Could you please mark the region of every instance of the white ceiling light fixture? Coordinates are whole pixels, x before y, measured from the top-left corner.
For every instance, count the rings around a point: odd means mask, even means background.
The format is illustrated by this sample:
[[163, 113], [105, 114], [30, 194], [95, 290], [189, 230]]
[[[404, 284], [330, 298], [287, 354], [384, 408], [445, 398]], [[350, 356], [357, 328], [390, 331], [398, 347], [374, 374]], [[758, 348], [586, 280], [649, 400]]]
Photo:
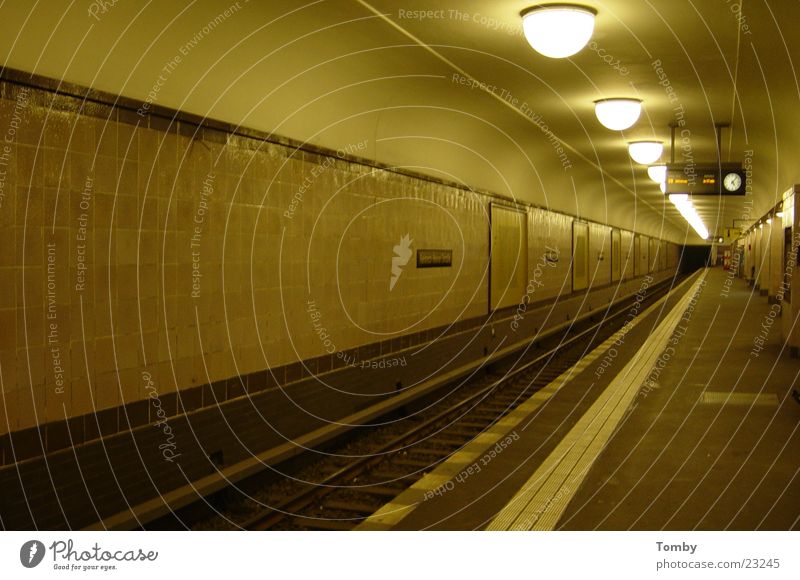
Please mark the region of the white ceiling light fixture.
[[570, 4], [542, 4], [527, 8], [521, 12], [524, 34], [531, 47], [542, 55], [552, 58], [566, 58], [578, 52], [587, 44], [593, 34], [596, 10], [585, 6]]
[[628, 143], [628, 149], [630, 157], [637, 163], [645, 165], [649, 165], [655, 163], [660, 157], [663, 151], [663, 143], [659, 141], [636, 141]]
[[631, 98], [608, 98], [594, 101], [596, 116], [601, 124], [605, 127], [612, 130], [621, 131], [628, 129], [635, 124], [641, 114], [642, 100]]
[[650, 179], [655, 182], [660, 184], [665, 183], [666, 179], [667, 167], [665, 164], [658, 164], [656, 165], [652, 165], [648, 167], [647, 172]]
[[666, 193], [666, 182], [664, 181], [660, 183], [659, 182], [659, 187], [662, 194], [665, 193]]

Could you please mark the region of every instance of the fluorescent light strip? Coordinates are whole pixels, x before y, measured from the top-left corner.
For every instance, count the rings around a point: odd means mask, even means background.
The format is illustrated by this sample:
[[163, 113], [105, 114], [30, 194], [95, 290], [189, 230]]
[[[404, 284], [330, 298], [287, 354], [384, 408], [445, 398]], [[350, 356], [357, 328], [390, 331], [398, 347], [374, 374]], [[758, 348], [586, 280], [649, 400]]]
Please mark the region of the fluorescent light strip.
[[692, 227], [703, 240], [708, 239], [709, 233], [690, 200], [688, 199], [688, 195], [682, 194], [671, 194], [668, 199], [673, 203], [684, 218]]

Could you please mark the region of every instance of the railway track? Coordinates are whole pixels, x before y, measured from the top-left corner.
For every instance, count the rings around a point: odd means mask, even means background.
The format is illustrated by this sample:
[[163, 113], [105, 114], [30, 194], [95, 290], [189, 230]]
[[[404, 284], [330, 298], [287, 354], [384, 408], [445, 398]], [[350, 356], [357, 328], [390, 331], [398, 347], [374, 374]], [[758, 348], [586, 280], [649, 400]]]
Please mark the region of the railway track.
[[[564, 334], [543, 340], [538, 348], [511, 362], [494, 363], [487, 372], [453, 388], [435, 404], [425, 411], [382, 426], [367, 428], [344, 447], [329, 453], [307, 470], [264, 491], [239, 500], [225, 515], [200, 524], [197, 529], [219, 528], [218, 518], [226, 520], [224, 527], [257, 530], [350, 530], [394, 498], [536, 392], [551, 382], [579, 360], [585, 353], [621, 328], [633, 304], [633, 298], [603, 316], [601, 322], [585, 321], [573, 325]], [[670, 280], [649, 289], [644, 304], [651, 303], [667, 292], [671, 285]]]

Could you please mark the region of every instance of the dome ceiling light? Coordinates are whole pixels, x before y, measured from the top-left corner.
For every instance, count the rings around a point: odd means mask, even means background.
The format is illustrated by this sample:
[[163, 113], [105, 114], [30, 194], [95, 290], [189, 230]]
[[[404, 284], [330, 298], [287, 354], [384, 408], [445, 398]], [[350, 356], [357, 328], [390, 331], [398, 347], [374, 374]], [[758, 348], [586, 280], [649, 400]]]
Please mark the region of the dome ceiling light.
[[622, 131], [627, 129], [634, 125], [640, 116], [642, 105], [641, 99], [627, 98], [610, 98], [595, 101], [595, 113], [600, 123], [606, 128], [617, 131]]
[[630, 157], [637, 163], [645, 165], [649, 165], [655, 163], [660, 157], [663, 151], [663, 143], [659, 141], [637, 141], [628, 143], [628, 149]]
[[659, 164], [655, 165], [648, 166], [647, 172], [650, 179], [656, 183], [665, 183], [666, 179], [667, 167], [663, 164]]
[[591, 38], [594, 28], [594, 21], [597, 13], [594, 9], [580, 5], [568, 4], [543, 4], [526, 8], [521, 14], [523, 22], [523, 30], [526, 38], [533, 49], [545, 56], [552, 58], [565, 58], [571, 56], [581, 50]]

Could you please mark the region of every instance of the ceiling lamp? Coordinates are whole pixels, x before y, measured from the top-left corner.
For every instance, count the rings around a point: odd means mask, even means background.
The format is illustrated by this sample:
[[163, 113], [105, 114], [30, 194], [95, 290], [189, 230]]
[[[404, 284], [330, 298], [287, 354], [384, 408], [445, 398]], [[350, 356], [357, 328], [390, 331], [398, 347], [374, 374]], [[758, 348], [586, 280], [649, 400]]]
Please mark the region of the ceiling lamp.
[[649, 165], [657, 161], [660, 157], [663, 151], [663, 144], [659, 141], [637, 141], [628, 143], [628, 148], [629, 154], [634, 161], [640, 164]]
[[766, 223], [768, 224], [772, 224], [772, 218], [770, 217], [766, 219]]
[[718, 238], [718, 243], [723, 243], [723, 238], [721, 237]]
[[666, 182], [664, 181], [660, 183], [659, 182], [659, 187], [662, 194], [665, 193], [666, 193]]
[[588, 7], [570, 4], [543, 4], [528, 8], [521, 13], [525, 37], [531, 46], [542, 55], [552, 58], [563, 58], [571, 56], [581, 50], [592, 36], [596, 11]]
[[666, 179], [667, 167], [663, 164], [659, 164], [657, 165], [652, 165], [648, 167], [647, 172], [650, 179], [655, 182], [660, 184], [665, 183]]
[[609, 98], [595, 101], [595, 113], [600, 123], [605, 127], [612, 130], [620, 131], [628, 129], [635, 124], [641, 114], [642, 102], [640, 99], [628, 98]]
[[782, 218], [784, 215], [783, 211], [781, 210], [780, 210], [776, 212], [776, 217]]

